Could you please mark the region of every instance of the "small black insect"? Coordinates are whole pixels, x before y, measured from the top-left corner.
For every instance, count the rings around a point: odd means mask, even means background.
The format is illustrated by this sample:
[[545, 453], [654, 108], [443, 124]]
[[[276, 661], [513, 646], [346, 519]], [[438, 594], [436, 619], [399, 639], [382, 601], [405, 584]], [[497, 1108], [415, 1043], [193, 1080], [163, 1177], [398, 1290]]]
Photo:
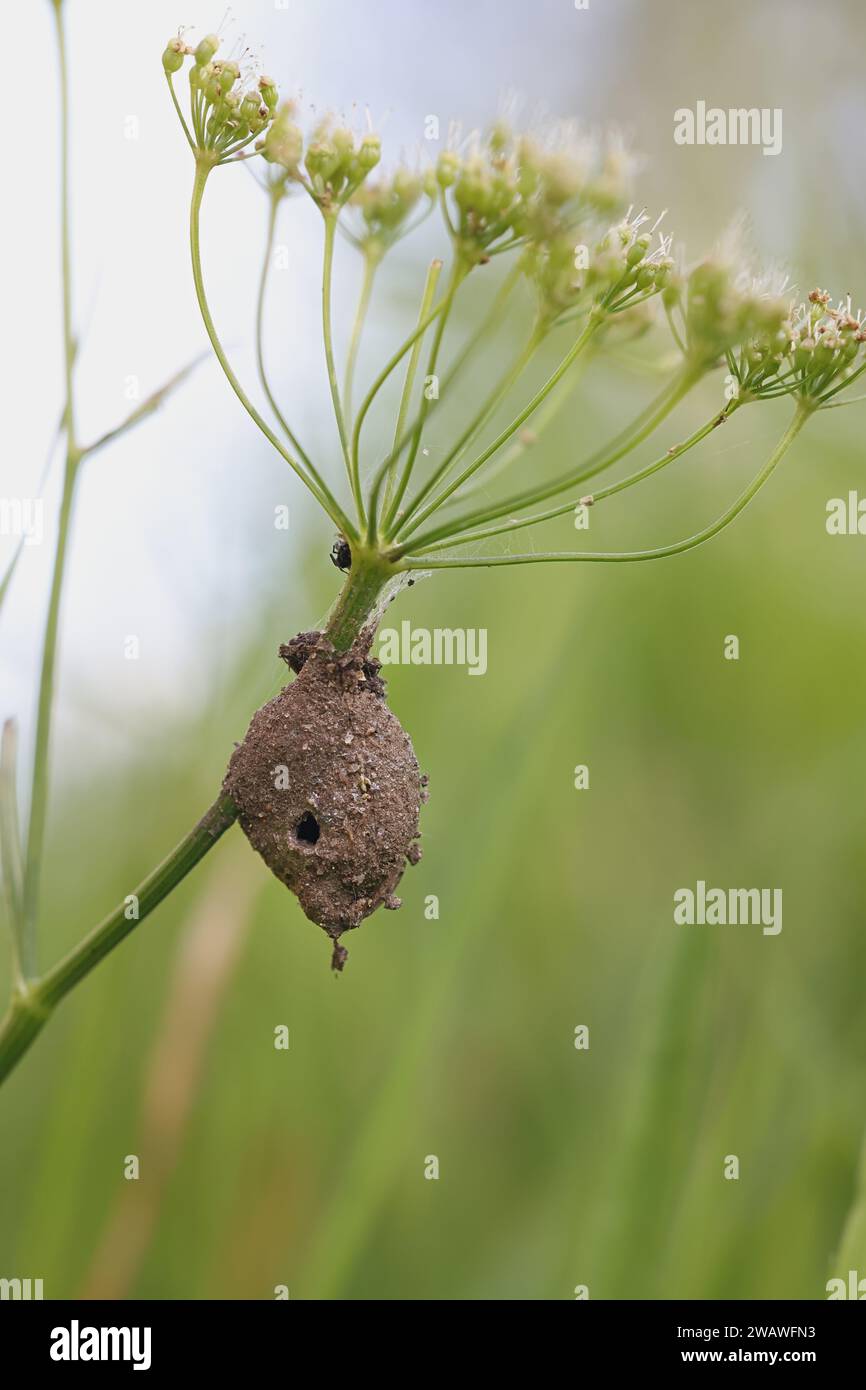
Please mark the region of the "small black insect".
[[351, 566], [351, 550], [348, 541], [340, 534], [335, 541], [330, 552], [330, 557], [333, 564], [341, 571], [346, 572], [350, 570]]

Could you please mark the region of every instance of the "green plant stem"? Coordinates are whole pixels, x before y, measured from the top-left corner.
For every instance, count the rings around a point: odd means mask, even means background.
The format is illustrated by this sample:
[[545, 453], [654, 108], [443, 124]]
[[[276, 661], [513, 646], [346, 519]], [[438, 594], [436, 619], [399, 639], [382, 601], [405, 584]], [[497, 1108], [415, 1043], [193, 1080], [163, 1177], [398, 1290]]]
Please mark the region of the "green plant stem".
[[66, 443], [66, 459], [50, 594], [43, 640], [22, 898], [22, 965], [24, 970], [37, 968], [35, 937], [38, 915], [39, 887], [46, 826], [50, 749], [59, 621], [80, 453], [77, 444], [73, 377], [76, 347], [73, 324], [71, 254], [69, 152], [69, 98], [68, 69], [62, 6], [55, 2], [54, 7], [60, 78], [61, 151], [61, 258], [64, 376], [64, 428]]
[[[582, 472], [603, 460], [603, 468], [609, 465], [613, 451], [624, 445], [623, 454], [637, 445], [632, 442], [640, 429], [660, 410], [680, 384], [682, 373], [680, 370], [625, 427], [586, 458], [580, 467]], [[554, 422], [566, 404], [572, 399], [574, 387], [580, 378], [573, 375], [566, 388], [554, 391], [539, 410], [527, 439], [519, 438], [506, 452], [502, 459], [487, 472], [483, 486], [487, 485], [498, 473], [502, 472], [538, 441], [542, 433]], [[465, 498], [479, 495], [482, 484], [465, 492]], [[591, 352], [587, 349], [582, 358], [585, 365], [591, 360]], [[674, 401], [665, 412], [658, 415], [659, 421], [673, 407]]]
[[[495, 479], [506, 472], [530, 449], [537, 443], [542, 435], [554, 422], [565, 406], [573, 399], [576, 388], [581, 379], [582, 374], [579, 368], [570, 378], [567, 386], [553, 392], [539, 409], [531, 429], [519, 433], [517, 438], [486, 471], [483, 478], [465, 490], [462, 496], [455, 498], [454, 502], [467, 501], [484, 496], [489, 496], [488, 489]], [[592, 349], [587, 349], [582, 359], [584, 367], [590, 362]], [[605, 448], [612, 447], [606, 443]]]
[[583, 498], [573, 499], [548, 510], [525, 517], [514, 519], [485, 528], [426, 542], [422, 534], [411, 546], [411, 553], [415, 555], [469, 543], [544, 522], [565, 515], [584, 502], [594, 505], [649, 478], [693, 448], [715, 429], [729, 419], [737, 407], [737, 403], [732, 401], [722, 412], [716, 414], [679, 445], [669, 449], [656, 460], [622, 479]]
[[74, 452], [76, 446], [75, 409], [73, 385], [73, 372], [76, 349], [73, 325], [71, 255], [69, 143], [69, 91], [67, 53], [61, 0], [55, 0], [54, 7], [60, 81], [61, 147], [61, 255], [65, 390], [65, 422], [67, 439], [70, 452]]
[[283, 195], [278, 191], [272, 191], [267, 226], [265, 252], [259, 280], [256, 309], [256, 359], [259, 378], [264, 393], [273, 413], [290, 444], [311, 474], [315, 476], [316, 471], [309, 456], [290, 427], [278, 405], [271, 388], [264, 361], [264, 309], [280, 201]]
[[[522, 268], [519, 263], [511, 269], [502, 282], [486, 312], [476, 328], [467, 338], [440, 379], [440, 388], [442, 394], [477, 350], [483, 340], [501, 320], [504, 314], [510, 297], [523, 274]], [[402, 433], [395, 441], [395, 445], [408, 443], [408, 437], [403, 441]], [[417, 420], [412, 427], [413, 431]]]
[[173, 77], [170, 73], [166, 72], [166, 79], [172, 102], [181, 125], [186, 139], [192, 153], [196, 155], [196, 144], [192, 136], [182, 111], [174, 88]]
[[832, 401], [820, 408], [824, 409], [837, 408], [861, 402], [866, 399], [866, 395], [859, 395], [848, 400], [839, 402]]
[[[510, 296], [523, 273], [519, 265], [513, 267], [500, 286], [491, 305], [478, 326], [469, 336], [441, 378], [440, 388], [443, 393], [479, 346], [482, 340], [501, 319]], [[407, 430], [404, 420], [395, 437], [391, 452], [374, 480], [374, 489], [377, 495], [381, 485], [380, 474], [387, 471], [389, 492], [397, 459], [410, 442], [418, 424], [417, 416]], [[405, 477], [396, 496], [383, 505], [383, 514], [387, 519], [387, 526], [391, 526], [399, 508], [408, 481]]]
[[416, 327], [416, 336], [407, 367], [395, 428], [390, 467], [386, 470], [379, 470], [371, 490], [369, 503], [368, 544], [372, 545], [377, 541], [379, 495], [383, 480], [385, 480], [385, 495], [382, 502], [383, 514], [387, 514], [391, 503], [399, 443], [403, 435], [416, 377], [423, 341], [423, 331], [418, 332], [429, 318], [443, 262], [435, 258], [429, 267], [421, 300]]
[[17, 730], [14, 720], [5, 720], [0, 741], [0, 864], [2, 868], [3, 887], [13, 946], [13, 967], [18, 985], [23, 985], [28, 975], [35, 970], [35, 962], [28, 961], [28, 945], [23, 928], [23, 888], [24, 870], [18, 814], [16, 776], [17, 762]]
[[854, 381], [860, 377], [866, 368], [866, 361], [842, 380], [832, 389], [824, 393], [820, 399], [820, 405], [824, 406], [836, 395], [840, 392], [848, 388]]
[[79, 463], [99, 452], [147, 419], [158, 410], [180, 384], [187, 379], [208, 353], [202, 353], [144, 399], [118, 424], [112, 427], [89, 443], [81, 445], [79, 449]]
[[351, 568], [341, 591], [327, 619], [324, 632], [337, 650], [347, 650], [374, 618], [384, 591], [397, 571], [392, 563], [384, 558], [378, 550], [371, 548], [357, 548], [353, 550]]
[[[50, 443], [38, 482], [35, 495], [42, 496], [48, 480], [57, 448], [64, 438], [65, 407], [61, 412], [56, 432]], [[27, 540], [27, 535], [22, 531], [14, 551], [0, 582], [0, 610], [8, 594], [19, 562]]]
[[344, 462], [361, 528], [365, 525], [366, 517], [360, 486], [359, 467], [353, 465], [334, 358], [331, 304], [333, 262], [338, 213], [327, 211], [324, 215], [324, 243], [322, 285], [322, 324], [327, 373], [332, 401]]
[[[469, 272], [466, 265], [459, 257], [455, 260], [443, 305], [443, 309], [436, 326], [428, 362], [426, 375], [428, 379], [435, 377], [439, 355], [449, 315], [457, 292]], [[405, 493], [410, 479], [420, 445], [429, 409], [429, 396], [424, 392], [416, 421], [411, 434], [408, 452], [395, 498], [389, 514], [385, 519], [385, 532], [389, 535], [399, 501]]]
[[522, 268], [518, 261], [507, 274], [500, 285], [487, 311], [475, 330], [471, 333], [454, 359], [443, 381], [447, 383], [465, 364], [484, 338], [502, 319], [510, 297], [523, 274]]
[[442, 538], [459, 535], [477, 525], [489, 522], [545, 500], [577, 485], [606, 470], [646, 440], [670, 414], [695, 383], [696, 377], [690, 370], [677, 376], [630, 424], [602, 449], [598, 450], [578, 467], [544, 485], [533, 487], [512, 495], [493, 505], [476, 509], [459, 517], [452, 517], [424, 534], [424, 543], [429, 544]]
[[[47, 615], [43, 641], [25, 864], [23, 902], [24, 938], [32, 943], [38, 916], [39, 884], [44, 847], [47, 811], [50, 748], [60, 612], [73, 510], [78, 461], [74, 448], [67, 454], [56, 547]], [[32, 944], [28, 948], [28, 957], [36, 957]]]
[[[451, 468], [507, 395], [509, 391], [521, 375], [545, 336], [544, 325], [535, 325], [524, 347], [490, 393], [443, 460], [438, 465], [407, 508], [401, 522], [401, 530], [442, 479], [444, 479]], [[410, 534], [424, 517], [437, 509], [444, 494], [435, 497], [409, 529]]]
[[698, 380], [697, 374], [687, 367], [675, 373], [673, 377], [627, 425], [613, 437], [587, 457], [579, 468], [580, 476], [576, 481], [582, 481], [608, 468], [647, 439], [657, 429], [676, 407]]
[[765, 465], [727, 511], [704, 529], [683, 540], [653, 549], [628, 552], [558, 552], [468, 557], [464, 559], [417, 557], [399, 559], [399, 552], [391, 552], [397, 569], [421, 571], [439, 569], [489, 567], [538, 563], [581, 562], [637, 562], [664, 558], [688, 551], [712, 539], [736, 519], [767, 481], [815, 407], [809, 403], [799, 405], [793, 419]]
[[137, 916], [130, 917], [129, 897], [83, 939], [71, 952], [40, 979], [26, 982], [14, 992], [8, 1013], [0, 1026], [0, 1083], [6, 1077], [27, 1050], [63, 998], [82, 980], [165, 899], [235, 821], [239, 812], [230, 798], [222, 794], [173, 852], [133, 891], [137, 901]]
[[849, 1269], [862, 1269], [866, 1258], [866, 1139], [863, 1140], [854, 1179], [854, 1190], [851, 1204], [843, 1227], [838, 1249], [835, 1253], [829, 1273], [834, 1277], [847, 1280]]
[[349, 538], [357, 539], [357, 530], [343, 511], [317, 471], [313, 470], [309, 475], [302, 466], [287, 450], [248, 398], [229, 363], [215, 328], [205, 292], [201, 261], [200, 236], [200, 210], [207, 179], [213, 165], [208, 161], [197, 158], [190, 212], [190, 244], [194, 284], [201, 314], [216, 357], [228, 381], [244, 408], [272, 446], [290, 466], [341, 531]]
[[592, 316], [583, 331], [544, 384], [514, 419], [470, 465], [440, 493], [438, 497], [418, 514], [407, 530], [403, 529], [408, 516], [404, 518], [397, 534], [404, 539], [416, 529], [475, 473], [502, 447], [542, 403], [580, 354], [586, 348], [601, 325], [602, 319]]
[[[396, 461], [396, 452], [404, 434], [424, 338], [420, 335], [414, 343], [407, 368], [397, 416], [391, 453], [394, 460], [386, 475], [385, 492], [382, 504], [383, 513], [388, 514], [392, 500]], [[431, 309], [443, 261], [436, 259], [431, 264], [428, 270], [418, 316], [418, 324], [423, 322]], [[378, 500], [378, 487], [374, 486], [371, 502], [371, 524], [368, 536], [369, 542], [375, 538], [375, 528], [372, 523], [374, 502]]]
[[[370, 387], [359, 410], [353, 429], [352, 454], [357, 468], [360, 455], [360, 436], [364, 421], [379, 391], [403, 358], [422, 338], [431, 324], [448, 310], [453, 292], [453, 288], [424, 316], [420, 317], [413, 332], [408, 336], [382, 369]], [[417, 419], [410, 431], [381, 464], [375, 476], [371, 490], [371, 502], [376, 501], [383, 483], [409, 439], [417, 424]], [[434, 284], [441, 268], [441, 262], [433, 261], [428, 272], [428, 284], [432, 276]]]
[[343, 394], [343, 401], [347, 430], [351, 426], [352, 412], [352, 400], [355, 370], [362, 337], [377, 271], [381, 260], [381, 252], [376, 245], [365, 247], [362, 283], [350, 338], [345, 368]]

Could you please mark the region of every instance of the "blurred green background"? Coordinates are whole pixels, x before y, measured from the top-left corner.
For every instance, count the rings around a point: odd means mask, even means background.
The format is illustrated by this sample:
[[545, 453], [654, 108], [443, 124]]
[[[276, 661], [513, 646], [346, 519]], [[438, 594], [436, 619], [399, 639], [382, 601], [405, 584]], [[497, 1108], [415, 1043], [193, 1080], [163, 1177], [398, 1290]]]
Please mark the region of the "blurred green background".
[[[488, 628], [489, 670], [482, 679], [455, 668], [391, 667], [390, 699], [431, 779], [420, 866], [404, 878], [402, 911], [377, 915], [350, 937], [346, 975], [330, 976], [328, 943], [233, 830], [173, 897], [72, 995], [0, 1094], [0, 1274], [44, 1278], [47, 1297], [271, 1298], [277, 1284], [306, 1299], [569, 1299], [585, 1283], [592, 1298], [822, 1298], [830, 1274], [866, 1269], [866, 1242], [849, 1226], [866, 1115], [863, 910], [866, 633], [863, 538], [826, 536], [825, 503], [862, 485], [862, 406], [814, 420], [754, 506], [712, 546], [659, 565], [519, 568], [438, 575], [400, 597], [387, 622]], [[797, 283], [866, 296], [862, 248], [862, 12], [857, 5], [594, 5], [585, 17], [564, 2], [537, 7], [535, 56], [568, 114], [580, 112], [583, 93], [570, 85], [565, 25], [590, 67], [589, 117], [619, 116], [652, 157], [639, 188], [697, 255], [738, 205], [751, 209], [758, 244], [792, 260]], [[291, 556], [269, 549], [234, 629], [218, 631], [222, 652], [194, 710], [135, 723], [135, 756], [118, 772], [69, 747], [54, 801], [43, 917], [43, 956], [53, 960], [142, 878], [208, 805], [251, 712], [280, 687], [279, 642], [322, 617], [336, 589], [327, 527], [314, 518]], [[789, 416], [785, 402], [748, 411], [663, 476], [594, 512], [588, 537], [563, 518], [536, 545], [627, 548], [685, 536], [721, 511], [760, 465]], [[650, 397], [655, 381], [621, 363], [596, 363], [530, 464], [552, 474], [611, 434]], [[776, 161], [755, 150], [677, 150], [671, 110], [698, 100], [784, 108], [786, 149]], [[782, 887], [785, 928], [773, 938], [752, 927], [674, 927], [672, 894], [701, 878], [714, 885]], [[393, 342], [418, 294], [424, 265], [406, 252], [379, 302], [378, 340]], [[648, 460], [707, 416], [721, 394], [716, 377], [632, 461]], [[514, 351], [506, 331], [462, 391], [467, 403]], [[153, 447], [168, 449], [183, 399], [151, 426]], [[268, 457], [237, 413], [248, 474]], [[466, 20], [468, 57], [483, 62], [484, 17]], [[520, 9], [495, 5], [505, 52]], [[123, 1179], [127, 1154], [140, 1155], [141, 1180]], [[740, 661], [723, 659], [725, 635], [739, 635]], [[740, 1181], [723, 1180], [727, 1154], [740, 1157]], [[590, 766], [589, 790], [572, 786], [577, 763]], [[384, 36], [404, 81], [400, 36]], [[274, 1027], [290, 1028], [290, 1050], [274, 1050]], [[574, 1050], [576, 1025], [590, 1027], [589, 1051]], [[424, 1180], [425, 1156], [436, 1154], [441, 1178]], [[439, 896], [439, 920], [424, 918], [428, 894]], [[385, 24], [388, 5], [375, 5], [364, 22]], [[229, 391], [215, 372], [207, 390]]]

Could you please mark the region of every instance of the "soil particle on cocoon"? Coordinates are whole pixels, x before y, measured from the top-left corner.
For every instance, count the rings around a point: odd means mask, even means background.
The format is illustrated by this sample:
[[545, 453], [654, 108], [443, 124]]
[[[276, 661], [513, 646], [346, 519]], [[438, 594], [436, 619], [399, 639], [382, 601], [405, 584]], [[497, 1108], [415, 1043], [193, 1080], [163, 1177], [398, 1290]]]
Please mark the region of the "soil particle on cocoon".
[[369, 656], [370, 632], [347, 652], [337, 652], [323, 633], [305, 631], [279, 650], [297, 677], [254, 715], [246, 735], [231, 757], [223, 788], [239, 808], [239, 821], [250, 842], [278, 878], [295, 893], [306, 916], [323, 928], [334, 941], [332, 968], [342, 970], [347, 953], [338, 938], [380, 907], [399, 908], [395, 891], [407, 863], [419, 862], [419, 810], [427, 794], [410, 739], [387, 704], [378, 661]]

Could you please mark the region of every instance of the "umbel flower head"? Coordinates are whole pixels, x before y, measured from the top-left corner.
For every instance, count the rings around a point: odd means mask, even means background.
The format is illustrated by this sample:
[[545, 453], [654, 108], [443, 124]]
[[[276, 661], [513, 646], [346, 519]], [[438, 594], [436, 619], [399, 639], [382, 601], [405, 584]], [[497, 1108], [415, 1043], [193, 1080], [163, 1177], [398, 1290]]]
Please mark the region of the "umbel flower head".
[[852, 313], [850, 297], [831, 307], [829, 291], [812, 289], [806, 302], [797, 306], [786, 274], [778, 268], [757, 272], [747, 251], [743, 250], [740, 227], [735, 227], [715, 253], [697, 265], [684, 280], [674, 276], [666, 294], [669, 311], [678, 308], [683, 316], [686, 358], [700, 371], [726, 361], [743, 401], [791, 395], [814, 407], [822, 405], [861, 373], [865, 363], [863, 315]]
[[744, 307], [742, 311], [745, 327], [737, 342], [727, 346], [724, 354], [730, 371], [737, 382], [739, 398], [743, 401], [762, 399], [785, 393], [785, 358], [792, 331], [793, 291], [788, 282], [789, 277], [780, 270], [771, 270], [743, 284]]
[[649, 299], [666, 285], [672, 269], [671, 238], [658, 233], [658, 245], [652, 246], [663, 213], [649, 231], [642, 231], [649, 219], [644, 210], [634, 216], [630, 208], [624, 218], [609, 228], [589, 246], [576, 240], [576, 231], [561, 230], [553, 237], [530, 244], [524, 255], [524, 267], [536, 287], [541, 318], [550, 323], [565, 321], [590, 310], [605, 316], [619, 313]]
[[688, 277], [685, 314], [688, 351], [701, 361], [713, 362], [741, 344], [756, 337], [770, 345], [782, 332], [789, 310], [788, 300], [781, 294], [768, 293], [759, 286], [748, 272], [732, 273], [723, 263], [708, 259], [696, 267]]
[[[398, 240], [413, 230], [434, 205], [438, 189], [432, 168], [422, 173], [400, 166], [391, 173], [372, 182], [365, 182], [350, 199], [349, 210], [355, 215], [354, 228], [343, 228], [351, 240], [372, 258], [379, 259]], [[419, 207], [423, 207], [420, 215], [412, 217]]]
[[304, 148], [304, 139], [302, 130], [295, 120], [297, 106], [289, 99], [280, 105], [266, 134], [262, 153], [267, 161], [282, 171], [291, 179], [298, 179]]
[[[607, 315], [617, 313], [664, 288], [672, 272], [671, 237], [658, 231], [664, 212], [648, 231], [642, 230], [649, 219], [644, 210], [633, 216], [630, 208], [625, 217], [607, 231], [590, 257], [585, 283], [597, 303]], [[658, 232], [658, 244], [653, 248], [653, 235]]]
[[262, 151], [266, 159], [286, 170], [288, 176], [303, 186], [324, 213], [338, 212], [354, 195], [381, 159], [381, 140], [372, 130], [359, 137], [347, 126], [338, 123], [330, 115], [320, 121], [306, 143], [292, 103], [286, 103], [280, 109], [263, 142]]
[[816, 288], [811, 291], [805, 304], [800, 305], [792, 314], [784, 359], [785, 391], [815, 406], [823, 405], [850, 384], [866, 367], [866, 334], [862, 311], [853, 315], [850, 296], [831, 308], [829, 292]]
[[[209, 34], [193, 47], [179, 37], [171, 39], [164, 50], [162, 62], [176, 108], [190, 145], [197, 157], [215, 166], [242, 155], [247, 146], [261, 139], [273, 121], [278, 102], [277, 87], [270, 77], [243, 72], [240, 63], [231, 59], [223, 60], [216, 57], [221, 42], [217, 35]], [[190, 129], [183, 116], [174, 91], [173, 77], [182, 68], [187, 57], [192, 57], [189, 73], [190, 93]]]
[[776, 269], [765, 270], [756, 268], [754, 258], [745, 241], [742, 222], [737, 220], [722, 238], [715, 250], [685, 274], [672, 274], [665, 296], [665, 302], [676, 333], [675, 314], [681, 318], [684, 340], [682, 344], [687, 359], [698, 374], [720, 363], [749, 344], [769, 361], [784, 343], [791, 298], [787, 275]]
[[[671, 238], [658, 232], [664, 212], [648, 231], [643, 230], [649, 218], [644, 211], [634, 214], [630, 208], [623, 219], [611, 226], [589, 246], [576, 240], [575, 232], [562, 231], [547, 240], [531, 244], [524, 254], [524, 267], [534, 284], [538, 298], [540, 320], [547, 324], [562, 323], [590, 312], [599, 321], [645, 304], [665, 286], [672, 271]], [[652, 245], [657, 232], [657, 245]]]
[[588, 218], [608, 215], [624, 202], [631, 175], [631, 163], [620, 140], [612, 139], [607, 146], [579, 131], [573, 122], [550, 123], [542, 134], [516, 134], [507, 122], [499, 121], [483, 138], [475, 132], [462, 150], [450, 148], [440, 155], [436, 171], [446, 223], [459, 253], [470, 267], [519, 245], [547, 245]]
[[521, 173], [524, 231], [528, 239], [544, 239], [557, 231], [577, 226], [589, 220], [609, 217], [625, 207], [631, 193], [636, 162], [617, 133], [611, 133], [602, 139], [585, 132], [573, 121], [548, 122], [541, 132], [523, 135], [516, 142], [516, 151]]

